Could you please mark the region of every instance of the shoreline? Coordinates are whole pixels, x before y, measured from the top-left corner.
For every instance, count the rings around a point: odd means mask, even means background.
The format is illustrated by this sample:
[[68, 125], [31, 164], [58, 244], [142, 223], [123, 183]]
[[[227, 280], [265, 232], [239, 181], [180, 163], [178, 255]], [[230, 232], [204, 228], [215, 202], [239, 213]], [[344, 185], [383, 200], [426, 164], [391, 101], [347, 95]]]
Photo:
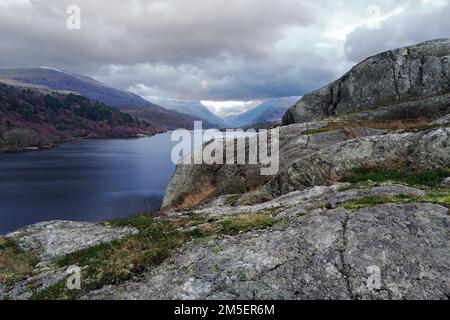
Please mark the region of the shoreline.
[[110, 137], [106, 136], [102, 137], [77, 137], [66, 140], [61, 141], [56, 143], [38, 147], [34, 146], [25, 147], [20, 149], [0, 149], [0, 154], [11, 154], [27, 152], [32, 152], [43, 151], [57, 147], [63, 144], [77, 141], [88, 140], [93, 140], [116, 139], [134, 139], [149, 138], [157, 135], [166, 133], [171, 130], [164, 130], [164, 131], [151, 134], [137, 134], [133, 136], [117, 137]]

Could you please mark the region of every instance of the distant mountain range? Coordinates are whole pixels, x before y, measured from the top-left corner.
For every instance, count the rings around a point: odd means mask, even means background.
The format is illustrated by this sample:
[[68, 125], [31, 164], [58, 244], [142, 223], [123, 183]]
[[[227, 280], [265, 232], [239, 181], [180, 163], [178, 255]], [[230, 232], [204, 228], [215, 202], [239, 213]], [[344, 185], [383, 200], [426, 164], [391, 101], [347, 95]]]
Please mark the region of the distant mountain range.
[[210, 123], [220, 128], [231, 127], [229, 128], [245, 127], [274, 122], [281, 121], [282, 117], [287, 110], [301, 98], [300, 96], [296, 96], [279, 98], [271, 98], [254, 108], [242, 113], [222, 118], [214, 114], [205, 106], [199, 101], [182, 100], [157, 97], [153, 96], [144, 98], [152, 103], [163, 107], [169, 110], [173, 110], [184, 114], [194, 116]]
[[169, 110], [173, 110], [183, 114], [190, 115], [199, 118], [208, 122], [218, 127], [222, 128], [226, 127], [226, 122], [221, 118], [212, 113], [210, 110], [199, 101], [183, 100], [150, 96], [152, 97], [146, 97], [144, 98], [154, 104], [158, 105]]
[[[141, 118], [155, 122], [166, 129], [185, 128], [189, 129], [193, 127], [193, 122], [199, 119], [192, 115], [187, 115], [163, 108], [152, 103], [133, 93], [115, 88], [97, 81], [91, 78], [61, 70], [50, 68], [40, 67], [42, 68], [30, 68], [0, 69], [0, 82], [17, 87], [34, 89], [44, 93], [49, 93], [55, 91], [62, 93], [73, 93], [105, 104], [111, 106], [118, 107], [125, 111], [129, 111]], [[206, 127], [211, 127], [211, 124], [205, 123]]]
[[228, 126], [235, 127], [246, 127], [261, 123], [279, 121], [281, 120], [285, 112], [296, 102], [302, 97], [299, 96], [291, 96], [293, 97], [273, 98], [269, 99], [260, 105], [254, 108], [243, 113], [226, 117], [225, 120]]

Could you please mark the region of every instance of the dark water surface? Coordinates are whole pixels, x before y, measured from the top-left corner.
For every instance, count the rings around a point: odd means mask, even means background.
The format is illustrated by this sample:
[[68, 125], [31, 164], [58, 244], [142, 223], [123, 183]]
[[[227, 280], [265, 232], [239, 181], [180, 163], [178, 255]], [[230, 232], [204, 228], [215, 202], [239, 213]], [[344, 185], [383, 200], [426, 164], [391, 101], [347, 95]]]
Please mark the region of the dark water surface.
[[172, 148], [176, 143], [170, 141], [171, 132], [149, 138], [112, 140], [108, 139], [79, 141], [63, 144], [55, 148], [43, 151], [8, 154], [0, 154], [0, 235], [30, 224], [42, 221], [55, 220], [94, 221], [127, 216], [133, 213], [155, 210], [159, 208], [169, 179], [174, 169], [174, 165], [170, 158]]

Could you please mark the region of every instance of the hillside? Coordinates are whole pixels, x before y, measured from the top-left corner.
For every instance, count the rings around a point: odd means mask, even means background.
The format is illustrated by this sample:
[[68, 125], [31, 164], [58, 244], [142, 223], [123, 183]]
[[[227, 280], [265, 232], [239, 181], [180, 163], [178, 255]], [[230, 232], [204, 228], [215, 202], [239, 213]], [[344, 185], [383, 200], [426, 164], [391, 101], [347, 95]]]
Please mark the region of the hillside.
[[49, 68], [18, 68], [16, 69], [0, 69], [0, 82], [2, 82], [21, 87], [52, 91], [65, 91], [75, 93], [114, 107], [128, 106], [139, 107], [155, 106], [139, 96], [124, 90], [120, 90], [107, 85], [88, 77], [60, 70]]
[[74, 93], [111, 106], [120, 108], [143, 109], [136, 114], [144, 119], [152, 121], [167, 129], [184, 128], [189, 128], [193, 126], [193, 121], [199, 119], [194, 117], [189, 116], [157, 106], [135, 94], [124, 90], [117, 89], [88, 77], [60, 70], [49, 68], [18, 68], [16, 69], [0, 69], [0, 82], [18, 87], [34, 89], [44, 93], [49, 93], [56, 91], [63, 93]]
[[37, 148], [56, 144], [65, 141], [78, 138], [119, 137], [133, 137], [140, 134], [150, 135], [164, 131], [161, 127], [155, 123], [138, 120], [127, 114], [101, 103], [92, 101], [88, 98], [72, 94], [62, 94], [54, 93], [45, 94], [29, 89], [17, 88], [0, 83], [0, 151], [14, 151], [32, 147]]
[[272, 98], [268, 100], [256, 107], [243, 113], [235, 115], [228, 116], [225, 120], [227, 124], [233, 127], [246, 127], [257, 124], [264, 123], [275, 122], [281, 120], [284, 114], [300, 97], [296, 96], [294, 97]]
[[217, 127], [222, 128], [226, 127], [225, 121], [219, 117], [215, 115], [205, 106], [199, 101], [195, 101], [174, 99], [157, 97], [146, 97], [147, 100], [166, 109], [176, 111], [180, 113], [195, 117], [204, 120]]

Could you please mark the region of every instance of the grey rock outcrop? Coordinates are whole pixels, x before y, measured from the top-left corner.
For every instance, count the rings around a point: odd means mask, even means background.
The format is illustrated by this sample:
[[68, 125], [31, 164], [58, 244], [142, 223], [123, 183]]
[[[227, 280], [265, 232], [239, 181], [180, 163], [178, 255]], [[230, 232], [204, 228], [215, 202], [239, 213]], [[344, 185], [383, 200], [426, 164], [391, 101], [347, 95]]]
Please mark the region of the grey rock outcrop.
[[417, 133], [397, 133], [368, 137], [342, 142], [309, 155], [298, 159], [290, 167], [283, 169], [267, 183], [253, 192], [245, 195], [241, 202], [254, 203], [265, 201], [286, 193], [307, 188], [311, 186], [324, 184], [338, 180], [348, 171], [355, 168], [388, 164], [388, 163], [403, 162], [411, 168], [422, 169], [430, 169], [448, 166], [450, 162], [450, 128], [441, 128]]
[[105, 242], [109, 242], [116, 239], [120, 239], [137, 231], [130, 228], [114, 228], [91, 223], [67, 221], [51, 221], [35, 224], [6, 235], [6, 238], [10, 238], [17, 241], [21, 249], [28, 251], [35, 250], [39, 252], [40, 263], [44, 263], [52, 259]]
[[[257, 230], [233, 236], [226, 236], [206, 241], [195, 241], [185, 245], [165, 263], [151, 271], [143, 281], [126, 283], [116, 286], [108, 286], [87, 295], [85, 299], [397, 299], [447, 299], [446, 293], [450, 287], [450, 238], [448, 209], [437, 204], [413, 203], [388, 203], [353, 211], [340, 208], [330, 209], [309, 207], [302, 215], [294, 214], [291, 206], [280, 208], [274, 215], [281, 223], [265, 230]], [[315, 203], [321, 199], [337, 199], [351, 198], [349, 191], [339, 191], [325, 186], [321, 190], [297, 192], [275, 200], [281, 204], [305, 205]], [[399, 186], [387, 186], [379, 189], [366, 191], [374, 194], [399, 193], [421, 194], [420, 190]]]
[[438, 119], [433, 122], [434, 125], [446, 125], [450, 124], [450, 114], [447, 115]]
[[[178, 165], [169, 183], [163, 205], [168, 208], [176, 206], [185, 194], [198, 193], [207, 184], [215, 188], [209, 196], [214, 197], [230, 194], [243, 194], [237, 202], [242, 203], [257, 203], [267, 201], [283, 194], [317, 185], [322, 185], [338, 180], [349, 170], [356, 168], [398, 162], [403, 162], [411, 168], [431, 169], [448, 165], [450, 161], [450, 128], [441, 128], [415, 133], [393, 133], [379, 135], [384, 131], [371, 129], [358, 129], [352, 133], [352, 138], [357, 135], [357, 139], [349, 139], [345, 130], [330, 131], [312, 135], [300, 135], [306, 124], [297, 124], [282, 128], [280, 136], [280, 172], [274, 176], [261, 176], [259, 166], [217, 165]], [[242, 186], [243, 180], [247, 183], [253, 183], [253, 190], [247, 190]]]
[[[247, 192], [253, 190], [267, 182], [272, 177], [261, 175], [261, 165], [210, 165], [204, 164], [196, 165], [180, 164], [176, 168], [167, 188], [162, 206], [166, 208], [176, 207], [181, 203], [186, 195], [201, 193], [205, 186], [209, 186], [212, 190], [208, 197]], [[364, 128], [355, 128], [350, 131], [346, 130], [338, 130], [319, 133], [312, 135], [303, 135], [304, 131], [321, 129], [330, 123], [325, 121], [297, 124], [280, 128], [280, 145], [279, 156], [280, 168], [288, 168], [298, 159], [316, 152], [322, 149], [356, 137], [361, 137], [382, 134], [383, 130]], [[226, 142], [226, 146], [235, 142], [231, 141]], [[223, 144], [222, 140], [213, 143]], [[255, 141], [256, 137], [249, 139]], [[198, 148], [194, 153], [200, 152]], [[254, 145], [249, 143], [250, 148]], [[248, 157], [249, 149], [246, 151]]]
[[116, 228], [90, 223], [67, 221], [51, 221], [32, 225], [5, 236], [5, 238], [15, 240], [18, 244], [21, 250], [32, 255], [36, 254], [37, 258], [32, 276], [12, 284], [4, 285], [0, 282], [0, 300], [4, 297], [8, 297], [8, 299], [22, 300], [31, 298], [34, 290], [38, 289], [43, 290], [67, 278], [66, 268], [61, 268], [55, 265], [55, 260], [65, 255], [97, 245], [101, 243], [110, 242], [128, 236], [137, 232], [134, 228]]
[[287, 111], [283, 118], [283, 124], [301, 123], [329, 116], [353, 113], [387, 107], [382, 116], [386, 118], [403, 119], [407, 117], [432, 117], [438, 114], [444, 115], [450, 111], [450, 98], [448, 94], [450, 90], [450, 39], [440, 39], [425, 42], [412, 46], [384, 52], [369, 58], [357, 65], [342, 77], [334, 82], [320, 89], [306, 95]]

